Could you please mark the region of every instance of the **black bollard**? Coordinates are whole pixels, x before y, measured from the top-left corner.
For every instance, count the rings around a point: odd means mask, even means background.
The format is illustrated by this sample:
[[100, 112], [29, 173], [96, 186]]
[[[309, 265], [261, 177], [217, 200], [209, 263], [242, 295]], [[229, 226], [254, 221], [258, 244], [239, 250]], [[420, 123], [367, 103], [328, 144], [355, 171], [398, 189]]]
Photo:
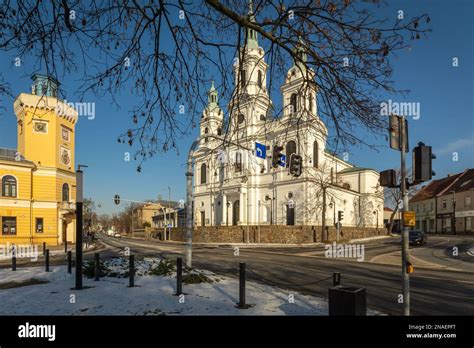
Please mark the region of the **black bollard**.
[[134, 262], [134, 255], [130, 255], [129, 258], [129, 287], [134, 287], [134, 275], [135, 271]]
[[12, 259], [12, 271], [16, 271], [17, 260], [16, 256], [13, 256]]
[[67, 269], [69, 274], [73, 273], [72, 272], [72, 251], [68, 251], [67, 253], [67, 257], [68, 267]]
[[43, 242], [43, 257], [46, 253], [46, 242]]
[[48, 272], [49, 272], [49, 249], [46, 249], [45, 262], [45, 271]]
[[245, 287], [246, 277], [246, 264], [244, 263], [240, 263], [239, 266], [239, 301], [238, 308], [244, 309], [247, 308], [246, 303], [246, 296], [245, 291], [246, 291]]
[[100, 255], [99, 253], [95, 253], [95, 281], [99, 281], [100, 277]]
[[64, 244], [65, 249], [64, 250], [66, 254], [67, 252], [67, 248], [68, 250], [67, 244], [67, 240], [66, 238]]
[[333, 286], [337, 286], [341, 284], [340, 283], [341, 277], [340, 272], [334, 272], [333, 275]]
[[181, 295], [182, 293], [182, 258], [177, 258], [177, 284], [176, 295]]

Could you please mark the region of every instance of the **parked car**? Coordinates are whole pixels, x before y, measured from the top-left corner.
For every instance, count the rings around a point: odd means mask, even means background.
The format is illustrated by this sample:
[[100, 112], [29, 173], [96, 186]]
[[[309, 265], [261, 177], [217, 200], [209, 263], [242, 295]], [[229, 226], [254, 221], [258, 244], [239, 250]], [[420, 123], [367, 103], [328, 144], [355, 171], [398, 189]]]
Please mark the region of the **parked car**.
[[410, 230], [409, 233], [409, 244], [412, 245], [425, 245], [427, 242], [427, 236], [426, 234], [419, 230]]
[[119, 238], [121, 238], [121, 234], [120, 233], [116, 233], [115, 232], [114, 237]]

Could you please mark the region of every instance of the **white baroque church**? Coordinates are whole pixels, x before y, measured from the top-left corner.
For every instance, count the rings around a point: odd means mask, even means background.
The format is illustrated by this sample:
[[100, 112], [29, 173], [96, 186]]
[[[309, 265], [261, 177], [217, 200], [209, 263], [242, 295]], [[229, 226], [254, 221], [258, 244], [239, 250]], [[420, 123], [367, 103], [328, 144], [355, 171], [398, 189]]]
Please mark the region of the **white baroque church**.
[[[323, 205], [326, 205], [324, 220], [327, 226], [336, 224], [339, 210], [343, 212], [342, 226], [383, 228], [383, 192], [379, 184], [379, 173], [373, 169], [357, 167], [337, 157], [325, 149], [328, 132], [317, 111], [316, 87], [306, 82], [314, 77], [314, 72], [304, 64], [306, 58], [303, 49], [299, 50], [301, 61], [295, 62], [289, 70], [281, 89], [283, 100], [283, 112], [279, 118], [271, 118], [273, 106], [268, 94], [266, 77], [268, 67], [264, 59], [264, 51], [258, 44], [258, 37], [255, 31], [247, 29], [245, 46], [241, 48], [241, 58], [233, 65], [235, 89], [232, 100], [228, 105], [229, 116], [225, 121], [223, 112], [219, 106], [218, 93], [213, 84], [208, 93], [208, 102], [201, 117], [199, 144], [193, 153], [194, 169], [193, 195], [195, 224], [200, 226], [261, 225], [322, 225]], [[289, 173], [288, 161], [293, 153], [302, 156], [302, 174], [296, 177]], [[272, 150], [275, 145], [282, 146], [287, 164], [272, 168]], [[266, 158], [262, 158], [262, 150], [256, 150], [256, 143], [266, 146]], [[251, 9], [249, 15], [253, 21], [253, 14]]]

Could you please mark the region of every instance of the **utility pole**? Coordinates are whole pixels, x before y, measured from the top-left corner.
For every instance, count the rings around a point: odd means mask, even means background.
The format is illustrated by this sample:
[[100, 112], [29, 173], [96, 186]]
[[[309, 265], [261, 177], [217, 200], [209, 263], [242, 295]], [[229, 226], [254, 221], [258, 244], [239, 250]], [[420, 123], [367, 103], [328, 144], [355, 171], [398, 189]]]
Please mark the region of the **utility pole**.
[[169, 213], [168, 222], [169, 226], [168, 239], [170, 239], [171, 225], [171, 194], [171, 190], [169, 186], [168, 185], [168, 190], [169, 196], [168, 203]]
[[80, 168], [88, 166], [82, 165], [78, 165], [78, 168], [76, 172], [76, 256], [75, 279], [75, 290], [82, 290], [82, 272], [83, 256], [82, 252], [83, 236], [83, 172]]
[[401, 180], [400, 185], [403, 203], [402, 216], [401, 222], [403, 227], [402, 232], [402, 273], [403, 281], [402, 285], [403, 299], [403, 313], [406, 317], [410, 315], [410, 283], [409, 274], [406, 270], [409, 260], [409, 226], [406, 225], [405, 220], [405, 213], [409, 210], [408, 205], [407, 181], [406, 176], [406, 153], [408, 144], [407, 143], [408, 135], [406, 134], [407, 126], [405, 116], [400, 116], [399, 128], [401, 144]]

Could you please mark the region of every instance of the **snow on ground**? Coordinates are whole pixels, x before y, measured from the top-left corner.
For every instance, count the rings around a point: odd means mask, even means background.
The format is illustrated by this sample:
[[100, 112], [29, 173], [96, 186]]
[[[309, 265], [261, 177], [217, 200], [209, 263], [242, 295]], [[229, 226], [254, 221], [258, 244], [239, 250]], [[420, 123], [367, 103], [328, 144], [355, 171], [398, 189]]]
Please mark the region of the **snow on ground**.
[[[175, 275], [173, 271], [167, 276], [153, 275], [161, 260], [155, 259], [136, 260], [136, 268], [135, 287], [128, 287], [127, 268], [129, 263], [121, 257], [104, 262], [108, 276], [102, 278], [98, 281], [84, 277], [83, 283], [84, 289], [79, 291], [71, 289], [75, 286], [74, 274], [68, 274], [65, 266], [52, 266], [50, 272], [44, 272], [44, 267], [18, 268], [16, 272], [9, 269], [0, 269], [0, 315], [176, 315], [180, 314], [189, 315], [328, 315], [328, 304], [326, 299], [313, 296], [308, 296], [253, 282], [247, 282], [246, 302], [253, 306], [244, 310], [235, 307], [239, 297], [238, 291], [239, 287], [238, 279], [216, 275], [208, 271], [192, 270], [191, 273], [204, 275], [213, 282], [196, 284], [183, 284], [184, 299], [174, 295], [176, 283]], [[13, 282], [24, 282], [32, 279], [48, 281], [48, 283], [4, 289]], [[368, 311], [368, 315], [380, 315], [375, 311]], [[288, 300], [291, 294], [294, 298], [294, 304]], [[71, 299], [75, 297], [75, 303]]]

